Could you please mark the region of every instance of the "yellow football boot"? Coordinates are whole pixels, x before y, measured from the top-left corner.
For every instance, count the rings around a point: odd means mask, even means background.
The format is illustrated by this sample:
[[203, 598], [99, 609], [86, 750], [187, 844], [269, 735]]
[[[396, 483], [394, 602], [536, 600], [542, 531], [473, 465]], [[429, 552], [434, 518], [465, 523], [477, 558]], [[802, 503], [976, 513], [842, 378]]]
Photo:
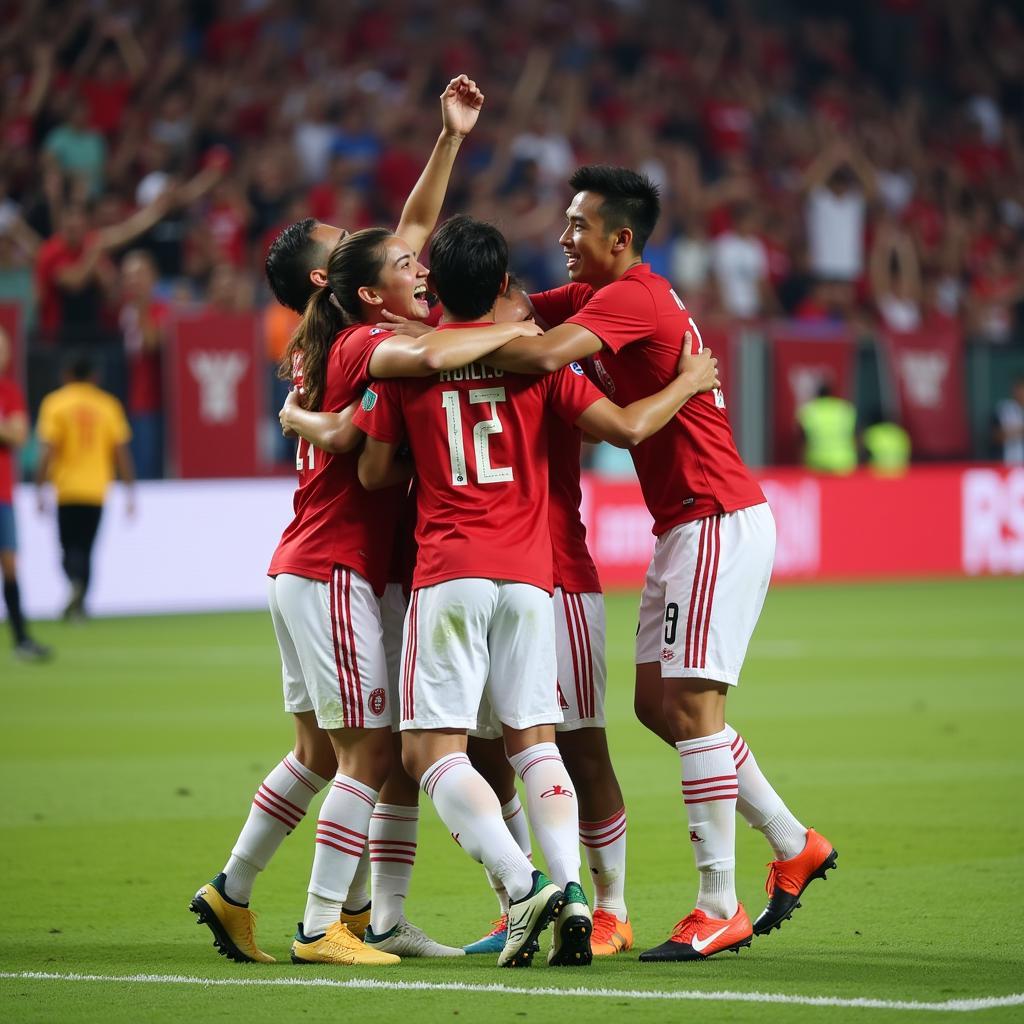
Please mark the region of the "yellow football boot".
[[342, 909], [340, 920], [358, 940], [363, 940], [371, 918], [371, 904], [367, 904], [365, 908], [358, 912], [353, 912]]
[[197, 924], [206, 924], [214, 935], [214, 945], [222, 955], [235, 962], [276, 963], [275, 958], [264, 952], [255, 944], [255, 915], [249, 908], [230, 901], [224, 893], [224, 877], [223, 872], [198, 891], [189, 905], [189, 910], [198, 916]]
[[328, 927], [325, 934], [316, 938], [306, 938], [300, 922], [291, 950], [291, 961], [297, 964], [336, 964], [350, 966], [381, 966], [401, 963], [400, 958], [393, 954], [369, 948], [352, 934], [346, 925], [339, 920]]

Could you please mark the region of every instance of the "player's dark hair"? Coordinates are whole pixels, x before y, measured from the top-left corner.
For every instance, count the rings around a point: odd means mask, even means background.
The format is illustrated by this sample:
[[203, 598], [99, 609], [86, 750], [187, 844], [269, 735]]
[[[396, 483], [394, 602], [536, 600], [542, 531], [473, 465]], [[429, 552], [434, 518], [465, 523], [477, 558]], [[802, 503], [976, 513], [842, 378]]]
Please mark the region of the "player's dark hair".
[[279, 303], [302, 315], [310, 297], [316, 288], [309, 276], [312, 270], [325, 265], [329, 254], [324, 246], [313, 237], [312, 233], [317, 223], [314, 218], [306, 218], [283, 229], [270, 246], [265, 261], [265, 273], [273, 294]]
[[508, 265], [509, 253], [507, 241], [497, 227], [464, 215], [457, 215], [446, 221], [436, 232], [431, 242], [429, 256], [431, 280], [444, 308], [462, 320], [476, 320], [492, 309], [501, 291]]
[[385, 242], [394, 235], [388, 228], [369, 228], [348, 235], [333, 249], [327, 262], [328, 286], [314, 289], [305, 306], [302, 320], [294, 332], [280, 364], [279, 377], [291, 380], [297, 357], [301, 356], [302, 376], [306, 409], [318, 410], [322, 403], [326, 378], [327, 357], [335, 336], [344, 328], [360, 322], [363, 310], [357, 293], [360, 287], [377, 284], [386, 259]]
[[647, 176], [625, 168], [602, 165], [591, 165], [578, 168], [568, 182], [575, 192], [588, 191], [601, 196], [604, 200], [599, 210], [606, 231], [613, 232], [627, 225], [633, 232], [632, 247], [635, 254], [640, 255], [657, 223], [660, 212], [660, 190]]
[[76, 382], [86, 381], [92, 377], [96, 370], [96, 364], [88, 354], [80, 352], [71, 355], [65, 363], [65, 372], [70, 379]]

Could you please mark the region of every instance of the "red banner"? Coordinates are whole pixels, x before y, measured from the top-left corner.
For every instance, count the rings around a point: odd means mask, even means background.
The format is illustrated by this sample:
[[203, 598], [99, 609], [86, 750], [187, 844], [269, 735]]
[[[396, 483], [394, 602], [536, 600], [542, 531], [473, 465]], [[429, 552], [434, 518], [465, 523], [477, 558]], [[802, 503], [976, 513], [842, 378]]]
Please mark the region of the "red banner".
[[184, 478], [257, 476], [263, 469], [258, 434], [264, 418], [265, 373], [256, 315], [249, 313], [232, 314], [207, 312], [176, 321], [169, 358], [169, 404], [170, 444], [175, 474]]
[[795, 325], [787, 325], [785, 329], [771, 332], [773, 375], [773, 425], [774, 447], [773, 460], [784, 465], [800, 462], [802, 442], [796, 419], [797, 410], [808, 401], [816, 397], [822, 384], [828, 384], [837, 396], [852, 398], [853, 383], [852, 364], [853, 347], [851, 338], [844, 330], [817, 325], [804, 331], [794, 330]]
[[[776, 520], [777, 542], [774, 576], [777, 580], [833, 580], [995, 574], [1024, 574], [1024, 469], [983, 466], [924, 466], [899, 477], [879, 477], [864, 469], [845, 477], [817, 476], [796, 468], [759, 471], [758, 476]], [[605, 587], [640, 587], [654, 546], [650, 518], [636, 482], [612, 482], [588, 473], [584, 479], [583, 517], [588, 529], [588, 541]]]
[[22, 361], [21, 314], [20, 307], [12, 304], [0, 304], [0, 328], [5, 331], [9, 339], [11, 348], [10, 359], [6, 374], [23, 386]]
[[962, 457], [967, 450], [969, 442], [964, 393], [965, 382], [962, 333], [958, 324], [945, 321], [911, 332], [883, 331], [881, 339], [896, 386], [901, 422], [911, 436], [913, 452], [916, 456], [937, 457]]

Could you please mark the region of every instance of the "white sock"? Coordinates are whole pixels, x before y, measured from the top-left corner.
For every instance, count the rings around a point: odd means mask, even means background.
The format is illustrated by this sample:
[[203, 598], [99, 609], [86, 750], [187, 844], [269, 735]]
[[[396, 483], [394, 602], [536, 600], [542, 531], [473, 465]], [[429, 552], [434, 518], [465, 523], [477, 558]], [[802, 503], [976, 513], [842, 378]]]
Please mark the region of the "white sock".
[[605, 910], [624, 921], [628, 919], [624, 896], [627, 823], [624, 807], [605, 820], [596, 822], [580, 822], [580, 838], [594, 882], [595, 892], [595, 908]]
[[419, 814], [418, 806], [406, 806], [378, 803], [370, 819], [369, 838], [373, 898], [371, 912], [371, 928], [376, 936], [383, 935], [394, 927], [402, 916], [404, 903], [407, 896], [416, 855]]
[[456, 841], [473, 858], [483, 863], [489, 872], [499, 879], [513, 901], [521, 899], [531, 891], [533, 883], [533, 869], [503, 820], [497, 798], [482, 776], [474, 769], [463, 752], [444, 756], [429, 767], [420, 780], [421, 787], [432, 800], [437, 812]]
[[682, 778], [682, 791], [687, 813], [690, 838], [700, 876], [700, 882], [696, 907], [713, 918], [730, 919], [737, 911], [735, 887], [735, 818], [738, 787], [735, 768], [727, 732], [723, 729], [720, 733], [675, 743], [680, 755]]
[[344, 902], [345, 912], [358, 913], [364, 910], [371, 902], [369, 887], [370, 877], [370, 850], [368, 842], [361, 856]]
[[358, 781], [339, 773], [335, 778], [322, 806], [317, 824], [314, 858], [308, 891], [309, 895], [303, 921], [303, 931], [308, 938], [323, 934], [329, 925], [339, 920], [345, 898], [366, 843], [369, 821], [378, 793]]
[[738, 782], [737, 810], [752, 827], [762, 832], [771, 846], [776, 860], [786, 860], [799, 854], [805, 846], [807, 830], [792, 814], [762, 773], [754, 756], [744, 740], [732, 727], [727, 725], [726, 730], [734, 759]]
[[[517, 792], [511, 799], [500, 807], [503, 819], [520, 848], [528, 859], [532, 861], [532, 850], [528, 822]], [[508, 912], [509, 902], [508, 894], [501, 882], [485, 869], [486, 876], [496, 895], [502, 916]]]
[[578, 804], [574, 787], [566, 770], [556, 743], [538, 743], [508, 759], [525, 786], [529, 819], [546, 861], [550, 875], [555, 884], [564, 889], [568, 882], [580, 882], [579, 825]]
[[266, 777], [255, 794], [248, 818], [240, 833], [224, 870], [226, 895], [234, 902], [245, 904], [249, 902], [256, 875], [266, 867], [283, 840], [301, 821], [313, 797], [328, 785], [329, 781], [312, 772], [298, 761], [293, 753], [289, 753]]

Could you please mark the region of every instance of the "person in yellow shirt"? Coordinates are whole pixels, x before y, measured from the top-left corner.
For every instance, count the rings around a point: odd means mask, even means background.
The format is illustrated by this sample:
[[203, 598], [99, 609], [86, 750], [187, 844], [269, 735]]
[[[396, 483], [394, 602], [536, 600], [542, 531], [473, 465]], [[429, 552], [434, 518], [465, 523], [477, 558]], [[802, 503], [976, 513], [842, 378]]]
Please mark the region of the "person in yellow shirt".
[[131, 432], [122, 404], [112, 395], [97, 386], [94, 366], [88, 357], [78, 357], [67, 367], [65, 384], [43, 398], [37, 425], [40, 453], [36, 474], [40, 511], [46, 511], [43, 484], [50, 479], [56, 493], [58, 528], [63, 554], [63, 568], [71, 586], [70, 599], [64, 613], [65, 619], [85, 618], [85, 599], [90, 580], [92, 551], [109, 485], [116, 472], [128, 486], [127, 513], [134, 515], [134, 467], [129, 446]]
[[854, 404], [834, 395], [829, 383], [822, 383], [816, 398], [803, 405], [797, 412], [797, 420], [802, 432], [804, 442], [803, 461], [805, 467], [815, 472], [841, 475], [852, 473], [858, 466], [858, 456], [856, 426], [856, 410]]

